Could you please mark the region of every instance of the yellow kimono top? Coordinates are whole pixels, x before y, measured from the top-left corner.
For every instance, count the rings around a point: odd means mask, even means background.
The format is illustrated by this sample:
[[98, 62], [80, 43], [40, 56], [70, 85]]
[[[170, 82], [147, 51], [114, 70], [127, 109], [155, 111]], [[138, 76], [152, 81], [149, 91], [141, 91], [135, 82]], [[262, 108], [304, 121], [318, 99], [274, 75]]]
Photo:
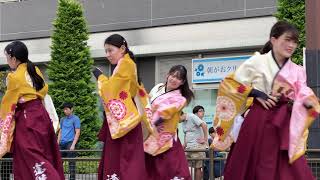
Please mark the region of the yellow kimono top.
[[[7, 77], [7, 89], [1, 103], [0, 112], [0, 157], [1, 157], [10, 151], [11, 145], [13, 138], [13, 134], [15, 127], [15, 122], [14, 117], [16, 105], [19, 103], [23, 103], [31, 100], [38, 99], [43, 99], [46, 94], [47, 94], [48, 90], [48, 85], [46, 84], [40, 91], [36, 91], [34, 87], [31, 79], [27, 71], [27, 63], [21, 63], [14, 72], [9, 73]], [[36, 71], [43, 79], [43, 76], [39, 69], [36, 66]]]
[[136, 65], [127, 53], [118, 63], [111, 77], [107, 77], [104, 75], [100, 75], [98, 78], [98, 86], [99, 94], [103, 100], [104, 108], [108, 125], [111, 135], [112, 139], [116, 139], [124, 136], [131, 130], [137, 126], [142, 121], [147, 121], [146, 115], [143, 107], [143, 103], [146, 103], [148, 96], [146, 92], [142, 86], [140, 86], [137, 80], [137, 74]]

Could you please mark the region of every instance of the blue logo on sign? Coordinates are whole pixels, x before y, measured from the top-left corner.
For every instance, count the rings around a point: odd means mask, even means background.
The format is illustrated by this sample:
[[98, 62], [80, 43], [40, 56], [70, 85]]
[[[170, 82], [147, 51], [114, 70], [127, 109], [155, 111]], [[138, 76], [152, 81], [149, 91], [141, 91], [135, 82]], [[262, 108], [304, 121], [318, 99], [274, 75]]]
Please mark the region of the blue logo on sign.
[[199, 64], [195, 70], [196, 72], [196, 76], [204, 76], [204, 65], [203, 64]]

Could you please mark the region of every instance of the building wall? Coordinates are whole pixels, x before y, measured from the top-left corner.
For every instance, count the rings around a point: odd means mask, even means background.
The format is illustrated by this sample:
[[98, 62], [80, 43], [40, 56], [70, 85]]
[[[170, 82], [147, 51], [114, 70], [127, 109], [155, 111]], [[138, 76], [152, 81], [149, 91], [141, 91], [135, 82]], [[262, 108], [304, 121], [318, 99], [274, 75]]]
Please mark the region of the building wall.
[[[174, 25], [188, 23], [210, 22], [211, 21], [264, 16], [268, 16], [276, 12], [276, 0], [184, 0], [80, 0], [84, 7], [86, 19], [87, 17], [90, 32], [101, 32], [119, 30], [124, 30], [151, 27]], [[50, 36], [52, 29], [52, 23], [56, 16], [57, 4], [57, 0], [28, 0], [20, 2], [0, 3], [0, 41], [5, 41], [15, 39], [26, 39], [44, 37]]]
[[[103, 45], [105, 38], [114, 33], [118, 33], [124, 36], [129, 44], [129, 48], [139, 57], [146, 56], [152, 56], [201, 52], [244, 49], [261, 46], [267, 41], [271, 27], [276, 21], [274, 17], [270, 16], [264, 17], [237, 19], [189, 24], [174, 25], [130, 30], [115, 31], [109, 32], [91, 33], [89, 37], [88, 43], [93, 58], [100, 58], [105, 57], [104, 47]], [[34, 39], [23, 40], [28, 47], [31, 61], [40, 63], [50, 61], [50, 52], [51, 38], [38, 38]], [[0, 64], [6, 64], [4, 53], [0, 53]], [[0, 42], [0, 49], [3, 49], [10, 42], [4, 41], [6, 42]]]

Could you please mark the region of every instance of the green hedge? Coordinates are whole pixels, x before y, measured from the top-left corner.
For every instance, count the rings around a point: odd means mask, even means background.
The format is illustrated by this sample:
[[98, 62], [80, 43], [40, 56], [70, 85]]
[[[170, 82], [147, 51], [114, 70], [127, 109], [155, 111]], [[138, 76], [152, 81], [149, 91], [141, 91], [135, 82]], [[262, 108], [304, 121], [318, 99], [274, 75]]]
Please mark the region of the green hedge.
[[297, 49], [292, 58], [293, 61], [298, 64], [302, 65], [303, 57], [303, 47], [305, 47], [306, 40], [305, 31], [305, 1], [303, 0], [278, 0], [278, 10], [276, 14], [275, 15], [278, 19], [279, 20], [284, 20], [289, 22], [297, 27], [300, 33], [299, 41], [300, 41]]

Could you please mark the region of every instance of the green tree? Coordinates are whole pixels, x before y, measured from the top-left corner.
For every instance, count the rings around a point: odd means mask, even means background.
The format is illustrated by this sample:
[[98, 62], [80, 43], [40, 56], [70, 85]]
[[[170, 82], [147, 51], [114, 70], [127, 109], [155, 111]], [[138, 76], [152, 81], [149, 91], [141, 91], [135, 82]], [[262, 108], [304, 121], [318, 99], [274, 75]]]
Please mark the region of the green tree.
[[96, 144], [96, 136], [99, 126], [99, 120], [97, 108], [97, 97], [95, 93], [95, 85], [91, 80], [91, 69], [93, 64], [93, 60], [90, 56], [89, 48], [87, 44], [88, 36], [88, 31], [86, 21], [83, 14], [83, 6], [76, 0], [59, 0], [58, 5], [57, 16], [53, 24], [54, 26], [54, 30], [52, 35], [51, 56], [51, 60], [48, 67], [49, 83], [49, 93], [52, 97], [58, 113], [61, 118], [63, 115], [62, 106], [64, 102], [70, 102], [74, 104], [74, 114], [78, 115], [81, 121], [81, 134], [79, 144], [80, 148], [93, 148]]
[[7, 73], [8, 72], [2, 71], [0, 73], [0, 93], [4, 93], [6, 89], [6, 81], [5, 83], [6, 79]]
[[297, 49], [292, 58], [292, 60], [296, 63], [301, 65], [302, 64], [303, 56], [303, 47], [305, 47], [306, 40], [305, 31], [305, 1], [303, 0], [278, 0], [278, 10], [275, 16], [280, 20], [284, 20], [296, 26], [298, 29], [300, 33], [299, 38], [299, 43]]
[[1, 100], [6, 90], [6, 78], [8, 73], [5, 71], [0, 71], [0, 100]]

